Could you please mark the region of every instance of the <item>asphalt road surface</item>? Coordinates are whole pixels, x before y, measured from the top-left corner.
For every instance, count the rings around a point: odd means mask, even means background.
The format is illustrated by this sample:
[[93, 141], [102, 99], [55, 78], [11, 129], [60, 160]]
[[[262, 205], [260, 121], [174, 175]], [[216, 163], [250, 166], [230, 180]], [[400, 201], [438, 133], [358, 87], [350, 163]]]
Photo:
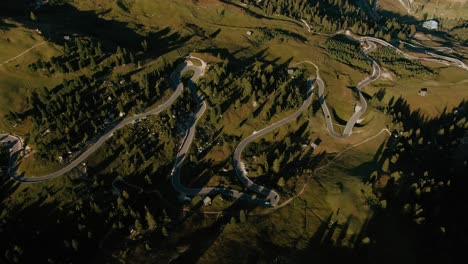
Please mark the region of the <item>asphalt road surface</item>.
[[325, 99], [324, 92], [325, 94], [325, 85], [322, 79], [318, 75], [317, 79], [317, 83], [319, 87], [318, 96], [319, 94], [319, 100], [323, 113], [324, 113], [326, 125], [330, 135], [336, 138], [346, 138], [350, 136], [355, 125], [361, 117], [367, 110], [367, 102], [362, 94], [361, 89], [370, 83], [378, 79], [380, 75], [381, 70], [379, 65], [371, 58], [366, 54], [377, 46], [374, 43], [365, 41], [360, 42], [369, 45], [362, 51], [365, 57], [372, 62], [373, 70], [372, 75], [359, 83], [356, 87], [360, 100], [361, 109], [353, 114], [351, 118], [347, 122], [344, 130], [342, 134], [335, 132], [333, 125], [331, 114]]
[[111, 138], [114, 132], [140, 119], [153, 115], [157, 115], [173, 104], [175, 100], [179, 97], [183, 90], [183, 85], [181, 84], [177, 86], [175, 91], [168, 100], [154, 109], [144, 113], [133, 116], [122, 121], [107, 129], [103, 135], [79, 156], [69, 164], [63, 168], [53, 173], [47, 175], [36, 177], [25, 177], [24, 175], [20, 175], [17, 171], [17, 167], [18, 165], [16, 161], [20, 151], [23, 147], [21, 141], [16, 137], [9, 135], [0, 140], [0, 142], [8, 142], [13, 145], [11, 151], [9, 172], [9, 176], [20, 182], [27, 183], [35, 183], [50, 180], [59, 177], [68, 172], [83, 162], [100, 147], [110, 138]]
[[192, 65], [188, 65], [185, 70], [192, 70], [194, 74], [189, 83], [189, 87], [199, 103], [199, 109], [190, 128], [188, 129], [181, 148], [178, 153], [171, 174], [172, 183], [175, 189], [182, 194], [187, 196], [214, 194], [218, 193], [240, 199], [246, 200], [252, 203], [268, 207], [277, 205], [280, 199], [280, 195], [275, 191], [266, 187], [258, 185], [248, 178], [244, 164], [241, 160], [241, 154], [246, 145], [269, 132], [295, 119], [303, 113], [310, 105], [312, 101], [312, 92], [313, 80], [309, 79], [308, 84], [309, 88], [307, 98], [299, 110], [286, 118], [281, 120], [270, 126], [265, 128], [243, 140], [236, 148], [233, 159], [236, 172], [239, 178], [244, 185], [252, 191], [264, 195], [265, 198], [256, 197], [234, 190], [227, 188], [216, 187], [190, 188], [186, 187], [182, 184], [180, 179], [181, 169], [187, 153], [195, 136], [197, 122], [203, 115], [208, 105], [198, 97], [195, 91], [196, 88], [195, 83], [202, 74], [203, 71]]
[[26, 177], [17, 172], [19, 152], [24, 148], [20, 138], [8, 134], [0, 135], [0, 142], [8, 145], [10, 152], [10, 156], [8, 172], [11, 178], [22, 183], [38, 183], [60, 177], [82, 163], [111, 137], [115, 131], [146, 117], [158, 114], [170, 107], [183, 92], [184, 86], [179, 80], [184, 71], [191, 70], [195, 73], [188, 84], [199, 105], [192, 124], [186, 133], [183, 144], [178, 153], [170, 176], [172, 184], [177, 191], [185, 195], [203, 195], [217, 193], [248, 201], [265, 206], [275, 206], [280, 198], [279, 194], [273, 190], [257, 184], [248, 178], [245, 166], [241, 159], [241, 153], [248, 144], [269, 132], [295, 119], [300, 115], [310, 106], [312, 99], [312, 89], [314, 82], [319, 86], [319, 99], [325, 118], [327, 128], [330, 134], [336, 138], [345, 138], [351, 136], [353, 128], [367, 108], [367, 103], [361, 92], [362, 88], [380, 77], [380, 66], [366, 54], [376, 47], [375, 43], [392, 48], [407, 58], [412, 59], [440, 63], [451, 66], [456, 66], [468, 70], [467, 66], [461, 61], [454, 58], [428, 53], [426, 53], [434, 58], [426, 58], [409, 55], [400, 50], [389, 43], [379, 39], [370, 37], [356, 37], [349, 31], [345, 31], [347, 36], [368, 45], [363, 51], [364, 56], [372, 62], [373, 71], [372, 75], [359, 83], [356, 87], [360, 99], [361, 107], [348, 121], [342, 134], [335, 133], [333, 126], [331, 115], [324, 96], [325, 84], [318, 74], [316, 80], [308, 79], [308, 89], [307, 98], [299, 110], [290, 116], [273, 124], [246, 138], [237, 146], [233, 157], [236, 173], [243, 184], [249, 189], [265, 196], [265, 198], [257, 198], [229, 188], [208, 187], [200, 188], [189, 188], [182, 185], [180, 179], [181, 168], [186, 155], [195, 137], [196, 126], [208, 106], [202, 99], [197, 96], [195, 82], [203, 75], [206, 68], [206, 62], [194, 57], [188, 57], [192, 59], [197, 59], [201, 62], [201, 66], [196, 66], [188, 60], [176, 68], [171, 76], [172, 81], [176, 87], [174, 92], [169, 99], [154, 109], [123, 120], [107, 129], [103, 135], [93, 142], [91, 142], [89, 147], [74, 160], [63, 168], [53, 173], [37, 177]]
[[68, 172], [83, 162], [112, 136], [114, 132], [134, 122], [152, 115], [157, 115], [171, 106], [182, 93], [184, 88], [184, 84], [180, 82], [181, 75], [186, 71], [190, 70], [194, 73], [189, 82], [188, 86], [199, 105], [199, 109], [195, 115], [191, 126], [186, 133], [183, 143], [177, 155], [170, 175], [172, 184], [175, 189], [184, 196], [205, 195], [218, 193], [236, 198], [245, 200], [259, 205], [268, 207], [276, 205], [280, 199], [279, 194], [273, 190], [257, 184], [248, 178], [243, 162], [241, 160], [241, 154], [246, 145], [269, 132], [295, 119], [305, 111], [310, 106], [312, 99], [312, 90], [314, 80], [308, 79], [308, 91], [307, 98], [299, 110], [290, 116], [274, 124], [243, 140], [236, 149], [234, 156], [234, 162], [237, 174], [242, 183], [251, 190], [265, 196], [265, 198], [260, 198], [227, 188], [212, 187], [192, 188], [187, 187], [182, 184], [180, 179], [182, 166], [186, 156], [195, 137], [196, 129], [196, 125], [207, 109], [207, 104], [199, 98], [196, 92], [196, 81], [204, 74], [206, 67], [206, 63], [200, 59], [193, 57], [189, 57], [189, 59], [197, 59], [201, 62], [201, 66], [195, 66], [192, 62], [188, 60], [177, 67], [171, 75], [171, 81], [176, 87], [175, 91], [169, 99], [154, 109], [123, 120], [107, 129], [105, 133], [94, 142], [85, 151], [69, 164], [63, 168], [53, 173], [47, 175], [36, 177], [26, 177], [17, 173], [18, 157], [23, 147], [21, 139], [12, 135], [0, 135], [0, 142], [8, 146], [10, 151], [9, 174], [11, 178], [22, 183], [35, 183], [50, 180], [61, 176]]
[[257, 139], [274, 130], [290, 122], [297, 119], [310, 105], [312, 101], [314, 79], [308, 79], [307, 82], [308, 90], [307, 99], [303, 103], [299, 110], [293, 114], [255, 133], [241, 141], [237, 147], [234, 153], [234, 167], [239, 178], [244, 185], [252, 191], [266, 195], [266, 199], [273, 207], [277, 204], [280, 198], [279, 194], [273, 190], [267, 188], [254, 183], [251, 179], [247, 177], [247, 172], [245, 168], [245, 164], [241, 161], [241, 154], [246, 146], [250, 143]]
[[377, 62], [367, 55], [371, 51], [376, 48], [376, 43], [393, 49], [406, 58], [413, 60], [420, 60], [430, 62], [443, 64], [449, 66], [453, 66], [462, 68], [468, 71], [468, 67], [460, 60], [450, 57], [434, 54], [429, 52], [425, 54], [432, 56], [434, 58], [419, 57], [410, 55], [405, 53], [391, 44], [381, 39], [370, 37], [357, 37], [348, 30], [344, 33], [348, 38], [359, 41], [363, 45], [367, 45], [362, 52], [363, 54], [372, 64], [373, 71], [371, 76], [360, 82], [356, 87], [359, 96], [361, 109], [353, 114], [353, 115], [347, 122], [344, 130], [342, 134], [336, 133], [333, 126], [331, 114], [326, 102], [324, 94], [325, 92], [325, 85], [322, 79], [321, 79], [317, 73], [317, 84], [319, 87], [319, 99], [323, 113], [324, 113], [327, 130], [328, 130], [330, 135], [336, 138], [346, 138], [350, 136], [355, 125], [367, 109], [367, 102], [361, 92], [361, 89], [370, 83], [378, 79], [380, 76], [381, 69]]

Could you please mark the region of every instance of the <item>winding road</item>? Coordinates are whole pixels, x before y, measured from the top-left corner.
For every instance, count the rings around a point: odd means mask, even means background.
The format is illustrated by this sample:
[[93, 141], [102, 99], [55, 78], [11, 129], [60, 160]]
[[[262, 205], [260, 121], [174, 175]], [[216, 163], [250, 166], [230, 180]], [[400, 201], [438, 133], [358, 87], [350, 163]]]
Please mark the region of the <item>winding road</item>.
[[428, 52], [426, 54], [431, 56], [434, 58], [419, 57], [407, 54], [386, 41], [376, 38], [364, 36], [357, 36], [347, 29], [344, 33], [346, 36], [354, 41], [358, 41], [365, 47], [362, 51], [363, 56], [368, 60], [371, 61], [373, 70], [371, 76], [363, 80], [356, 86], [356, 90], [359, 96], [361, 108], [356, 112], [352, 116], [347, 122], [344, 130], [342, 134], [335, 132], [332, 119], [331, 114], [325, 99], [325, 85], [319, 74], [319, 69], [315, 64], [308, 61], [301, 62], [297, 64], [308, 63], [314, 65], [317, 71], [317, 77], [316, 81], [319, 88], [318, 94], [321, 107], [325, 117], [325, 121], [327, 129], [330, 135], [335, 138], [347, 138], [352, 134], [352, 130], [361, 118], [367, 109], [367, 103], [361, 91], [363, 87], [376, 80], [380, 77], [381, 69], [378, 63], [369, 56], [368, 53], [376, 48], [376, 43], [386, 47], [390, 47], [406, 58], [413, 60], [418, 60], [458, 67], [468, 70], [468, 65], [457, 59]]
[[241, 159], [241, 154], [243, 150], [248, 144], [275, 129], [299, 117], [310, 105], [312, 101], [314, 80], [309, 78], [307, 82], [308, 88], [307, 97], [300, 109], [293, 114], [261, 130], [257, 133], [246, 138], [237, 147], [233, 157], [236, 173], [243, 184], [252, 191], [265, 196], [265, 198], [258, 198], [233, 189], [227, 188], [212, 187], [192, 188], [187, 187], [182, 184], [180, 179], [182, 166], [186, 156], [195, 137], [196, 129], [196, 125], [207, 109], [207, 104], [196, 94], [196, 81], [205, 73], [206, 63], [202, 60], [198, 58], [189, 56], [187, 59], [194, 59], [201, 61], [201, 66], [196, 66], [189, 60], [179, 65], [171, 75], [171, 80], [176, 87], [175, 91], [169, 99], [154, 109], [123, 120], [107, 129], [105, 133], [94, 142], [91, 143], [90, 147], [69, 164], [63, 168], [53, 173], [47, 175], [36, 177], [26, 177], [17, 172], [19, 155], [24, 146], [20, 138], [9, 134], [0, 135], [0, 143], [6, 144], [9, 148], [10, 152], [9, 169], [8, 173], [11, 178], [22, 183], [35, 183], [47, 181], [61, 176], [68, 172], [83, 162], [109, 139], [111, 138], [114, 132], [128, 125], [152, 115], [157, 115], [171, 106], [182, 93], [185, 85], [181, 82], [181, 75], [186, 71], [193, 71], [193, 75], [189, 81], [188, 86], [196, 100], [199, 106], [199, 108], [193, 119], [192, 123], [185, 136], [182, 145], [177, 154], [170, 176], [173, 187], [181, 194], [191, 196], [213, 194], [218, 193], [236, 198], [245, 200], [262, 206], [271, 207], [275, 206], [280, 200], [279, 194], [275, 191], [266, 187], [258, 185], [248, 178], [244, 164]]
[[461, 68], [468, 71], [468, 66], [462, 61], [452, 57], [444, 56], [428, 52], [426, 54], [431, 56], [435, 58], [418, 57], [408, 54], [398, 48], [387, 42], [383, 40], [377, 38], [371, 37], [366, 36], [358, 37], [353, 34], [349, 31], [345, 31], [345, 35], [355, 40], [362, 41], [374, 42], [387, 47], [394, 49], [398, 53], [408, 59], [413, 60], [417, 60], [435, 63], [443, 64], [449, 66], [453, 66]]
[[296, 119], [311, 105], [313, 93], [313, 86], [315, 79], [307, 79], [307, 86], [308, 87], [307, 94], [307, 99], [303, 103], [301, 107], [293, 114], [251, 135], [240, 142], [236, 149], [234, 153], [234, 165], [236, 172], [242, 183], [246, 186], [251, 190], [255, 192], [263, 194], [267, 196], [267, 202], [269, 201], [272, 206], [275, 206], [278, 202], [280, 198], [279, 194], [274, 191], [254, 183], [251, 179], [247, 177], [247, 172], [245, 168], [245, 164], [241, 161], [241, 154], [246, 146], [250, 143], [270, 132]]
[[314, 81], [311, 79], [307, 80], [308, 90], [307, 98], [299, 109], [293, 114], [265, 128], [241, 141], [235, 150], [233, 160], [236, 173], [241, 182], [250, 190], [265, 196], [265, 198], [258, 198], [233, 189], [216, 187], [192, 188], [185, 187], [180, 180], [181, 169], [187, 153], [195, 136], [196, 129], [196, 125], [206, 110], [207, 104], [199, 98], [195, 90], [196, 88], [195, 83], [202, 74], [195, 66], [190, 65], [185, 70], [192, 70], [194, 74], [189, 83], [189, 87], [192, 91], [193, 95], [199, 103], [199, 109], [191, 126], [188, 130], [181, 148], [178, 153], [171, 174], [172, 183], [175, 189], [182, 194], [191, 196], [198, 195], [204, 195], [218, 193], [236, 198], [245, 200], [260, 205], [269, 207], [274, 206], [280, 201], [280, 195], [275, 191], [266, 187], [257, 184], [248, 178], [245, 166], [241, 159], [241, 153], [248, 144], [281, 126], [296, 119], [309, 107], [312, 101], [313, 92], [313, 85]]
[[318, 91], [320, 105], [324, 114], [326, 123], [327, 129], [332, 137], [339, 138], [346, 138], [350, 136], [355, 125], [360, 119], [362, 115], [366, 112], [367, 108], [367, 102], [362, 93], [361, 89], [370, 83], [376, 80], [380, 77], [381, 70], [379, 65], [371, 58], [366, 54], [370, 51], [376, 48], [375, 44], [364, 40], [360, 43], [365, 43], [369, 46], [362, 51], [365, 57], [372, 62], [373, 71], [371, 76], [361, 81], [356, 87], [360, 100], [361, 107], [359, 111], [355, 112], [352, 116], [347, 122], [344, 130], [342, 134], [335, 132], [330, 111], [326, 102], [324, 94], [325, 86], [322, 80], [318, 74], [317, 81], [319, 88], [319, 93]]
[[[260, 205], [268, 207], [277, 206], [281, 196], [275, 191], [264, 186], [259, 185], [250, 179], [241, 155], [246, 146], [250, 143], [270, 132], [296, 119], [310, 106], [312, 100], [314, 83], [318, 86], [319, 101], [325, 117], [326, 127], [332, 137], [339, 138], [346, 138], [350, 136], [355, 125], [367, 109], [367, 103], [360, 89], [379, 78], [381, 70], [376, 61], [369, 57], [368, 53], [376, 48], [376, 43], [394, 49], [408, 59], [420, 60], [454, 66], [468, 70], [467, 66], [461, 61], [454, 58], [428, 53], [433, 58], [418, 57], [407, 54], [385, 41], [376, 38], [364, 36], [356, 36], [349, 31], [343, 33], [351, 39], [359, 41], [364, 47], [362, 51], [363, 56], [371, 62], [373, 70], [370, 76], [358, 83], [356, 87], [360, 100], [361, 109], [353, 114], [347, 123], [342, 134], [335, 132], [330, 112], [325, 99], [325, 84], [319, 74], [319, 69], [314, 63], [307, 61], [300, 63], [309, 63], [315, 66], [317, 71], [316, 78], [307, 80], [308, 87], [306, 97], [301, 107], [293, 114], [253, 134], [241, 141], [234, 151], [233, 161], [236, 174], [245, 187], [252, 191], [264, 196], [264, 198], [258, 198], [233, 189], [216, 187], [188, 188], [181, 183], [181, 170], [186, 156], [195, 137], [196, 125], [207, 109], [207, 103], [197, 95], [195, 82], [204, 75], [207, 64], [199, 58], [189, 56], [186, 61], [178, 66], [171, 75], [171, 80], [175, 87], [175, 91], [164, 103], [149, 111], [123, 120], [109, 127], [102, 136], [90, 143], [89, 147], [74, 160], [63, 168], [53, 173], [37, 177], [26, 177], [18, 173], [18, 158], [24, 146], [20, 138], [9, 134], [0, 135], [0, 142], [9, 146], [10, 154], [8, 173], [11, 178], [22, 183], [34, 183], [47, 181], [62, 176], [83, 162], [109, 139], [118, 130], [126, 126], [149, 116], [157, 115], [171, 106], [183, 92], [184, 86], [180, 79], [183, 73], [190, 70], [194, 73], [188, 83], [188, 87], [191, 91], [199, 107], [193, 118], [191, 126], [186, 132], [182, 145], [178, 152], [170, 176], [172, 185], [180, 194], [188, 196], [213, 194], [218, 193], [251, 202]], [[190, 59], [200, 61], [201, 66], [194, 65]], [[302, 20], [307, 26], [306, 22]]]
[[[26, 177], [17, 172], [18, 165], [17, 160], [19, 153], [23, 148], [23, 144], [19, 138], [11, 135], [0, 135], [0, 142], [10, 144], [10, 155], [9, 176], [18, 181], [24, 183], [35, 183], [50, 180], [59, 177], [68, 172], [83, 162], [100, 147], [110, 138], [112, 137], [114, 132], [143, 118], [154, 115], [157, 115], [173, 104], [183, 91], [183, 84], [179, 84], [174, 92], [168, 100], [154, 109], [149, 111], [126, 119], [108, 128], [104, 134], [96, 141], [91, 143], [91, 146], [69, 164], [63, 168], [53, 173], [47, 175], [36, 177]], [[175, 72], [182, 71], [185, 67], [178, 67]]]

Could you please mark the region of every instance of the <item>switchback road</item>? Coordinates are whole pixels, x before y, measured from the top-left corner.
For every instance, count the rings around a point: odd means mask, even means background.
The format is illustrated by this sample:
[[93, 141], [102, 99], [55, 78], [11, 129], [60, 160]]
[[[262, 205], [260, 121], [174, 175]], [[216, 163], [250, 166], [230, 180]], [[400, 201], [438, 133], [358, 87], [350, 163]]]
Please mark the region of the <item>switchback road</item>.
[[273, 190], [257, 184], [248, 178], [245, 169], [244, 164], [241, 160], [241, 154], [246, 145], [269, 132], [297, 118], [310, 106], [312, 99], [312, 93], [314, 80], [309, 79], [307, 83], [308, 87], [307, 97], [300, 109], [293, 114], [261, 130], [257, 133], [246, 138], [237, 147], [233, 158], [236, 172], [242, 183], [249, 189], [265, 196], [265, 198], [259, 198], [228, 188], [209, 187], [195, 188], [190, 188], [183, 185], [180, 178], [182, 166], [186, 156], [195, 137], [196, 125], [207, 109], [207, 104], [199, 98], [196, 92], [196, 81], [204, 74], [207, 65], [203, 60], [193, 57], [187, 57], [190, 59], [195, 59], [201, 61], [201, 66], [196, 66], [189, 60], [187, 60], [176, 68], [171, 76], [171, 80], [176, 86], [175, 91], [169, 99], [154, 109], [144, 113], [125, 119], [111, 127], [100, 137], [96, 141], [91, 143], [90, 147], [69, 164], [63, 168], [53, 173], [47, 175], [36, 177], [26, 177], [17, 173], [18, 161], [18, 157], [24, 146], [20, 138], [12, 135], [0, 135], [0, 142], [8, 145], [10, 152], [9, 170], [8, 172], [11, 178], [22, 183], [35, 183], [47, 181], [61, 176], [68, 172], [83, 162], [109, 139], [118, 130], [134, 122], [152, 115], [157, 115], [171, 106], [182, 93], [185, 85], [180, 80], [183, 73], [190, 70], [194, 73], [189, 82], [188, 86], [199, 105], [199, 109], [195, 115], [191, 126], [186, 133], [183, 143], [177, 154], [170, 176], [173, 187], [180, 193], [187, 196], [214, 194], [218, 193], [236, 198], [245, 200], [260, 205], [269, 207], [277, 204], [280, 198], [279, 194]]
[[[369, 56], [368, 53], [376, 48], [376, 43], [377, 43], [383, 46], [391, 48], [406, 58], [413, 60], [418, 60], [458, 67], [468, 70], [468, 66], [460, 60], [450, 57], [434, 54], [429, 52], [425, 54], [432, 56], [434, 58], [419, 57], [407, 54], [386, 41], [376, 38], [366, 36], [362, 37], [354, 35], [351, 31], [347, 30], [344, 34], [349, 38], [353, 40], [361, 43], [361, 45], [367, 45], [362, 52], [363, 56], [372, 63], [372, 69], [373, 67], [372, 75], [359, 83], [356, 88], [360, 101], [360, 109], [353, 114], [351, 118], [347, 122], [345, 128], [342, 134], [339, 134], [335, 132], [330, 111], [325, 99], [325, 85], [318, 72], [319, 70], [317, 66], [312, 63], [317, 69], [317, 77], [316, 81], [319, 88], [318, 94], [321, 107], [325, 117], [325, 121], [328, 132], [332, 137], [339, 138], [346, 138], [350, 136], [355, 125], [361, 118], [367, 109], [367, 102], [362, 94], [361, 89], [370, 83], [376, 80], [380, 77], [381, 69], [378, 63]], [[307, 63], [311, 62], [305, 61]]]

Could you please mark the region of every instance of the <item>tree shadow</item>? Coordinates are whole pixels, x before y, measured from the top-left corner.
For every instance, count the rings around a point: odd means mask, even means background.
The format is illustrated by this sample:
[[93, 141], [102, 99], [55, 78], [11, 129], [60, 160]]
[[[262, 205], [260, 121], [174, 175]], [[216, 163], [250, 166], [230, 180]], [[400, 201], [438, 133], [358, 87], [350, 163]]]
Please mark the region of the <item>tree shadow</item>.
[[[412, 111], [407, 101], [400, 97], [389, 104], [388, 115], [394, 119], [391, 126], [394, 130], [392, 136], [381, 145], [372, 162], [376, 166], [372, 177], [368, 181], [372, 186], [377, 199], [373, 216], [368, 219], [368, 225], [362, 229], [362, 237], [370, 237], [369, 252], [369, 260], [380, 260], [390, 252], [394, 252], [381, 263], [391, 263], [402, 260], [453, 263], [457, 257], [461, 257], [460, 247], [467, 244], [466, 236], [460, 236], [450, 232], [444, 232], [449, 226], [453, 230], [462, 230], [468, 219], [460, 212], [465, 210], [464, 198], [466, 194], [466, 158], [468, 154], [466, 146], [466, 124], [468, 104], [464, 99], [452, 112], [444, 109], [440, 115], [435, 117], [427, 117], [419, 111]], [[450, 186], [446, 186], [445, 182], [450, 182]]]
[[[224, 228], [231, 218], [233, 214], [231, 213], [223, 213], [226, 212], [239, 212], [239, 208], [244, 208], [244, 204], [241, 198], [233, 203], [230, 207], [225, 210], [216, 219], [212, 224], [204, 228], [203, 228], [184, 236], [177, 241], [178, 244], [190, 243], [191, 245], [190, 249], [178, 258], [174, 263], [193, 263], [197, 262], [200, 258], [213, 244], [218, 238], [223, 231]], [[207, 217], [200, 213], [201, 218]], [[200, 240], [201, 236], [204, 239]], [[194, 243], [195, 240], [198, 243]]]
[[338, 263], [342, 262], [363, 263], [367, 263], [365, 255], [361, 252], [357, 252], [357, 250], [343, 244], [343, 242], [346, 236], [352, 216], [349, 216], [344, 224], [332, 220], [334, 215], [332, 212], [320, 225], [310, 240], [307, 249], [301, 250], [294, 254], [294, 259], [300, 262], [309, 259], [313, 259], [321, 262]]

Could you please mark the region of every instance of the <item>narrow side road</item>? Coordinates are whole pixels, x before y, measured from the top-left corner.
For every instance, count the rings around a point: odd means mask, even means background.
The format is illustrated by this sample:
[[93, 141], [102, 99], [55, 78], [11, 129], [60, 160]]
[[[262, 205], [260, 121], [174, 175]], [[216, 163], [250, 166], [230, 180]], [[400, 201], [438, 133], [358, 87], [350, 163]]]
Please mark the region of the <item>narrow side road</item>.
[[37, 44], [23, 52], [16, 56], [1, 63], [0, 62], [0, 66], [1, 66], [10, 62], [20, 57], [21, 57], [30, 51], [48, 42], [48, 40], [42, 42], [38, 44]]

